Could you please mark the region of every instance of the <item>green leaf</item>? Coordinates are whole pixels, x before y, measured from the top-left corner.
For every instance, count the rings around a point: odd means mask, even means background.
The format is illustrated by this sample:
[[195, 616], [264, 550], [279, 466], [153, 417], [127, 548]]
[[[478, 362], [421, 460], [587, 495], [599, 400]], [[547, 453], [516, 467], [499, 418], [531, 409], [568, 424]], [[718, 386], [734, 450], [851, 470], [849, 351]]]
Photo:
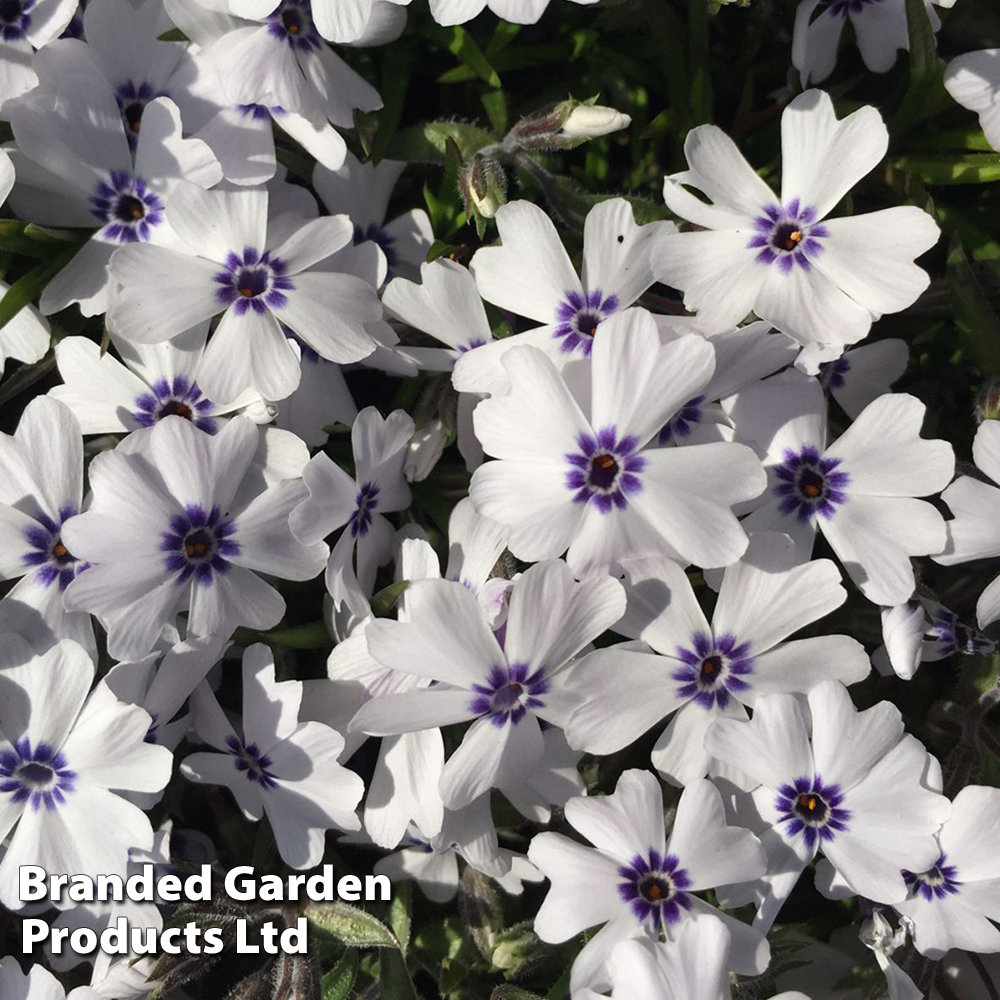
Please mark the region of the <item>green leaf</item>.
[[495, 988], [490, 996], [490, 1000], [544, 1000], [539, 995], [509, 984], [504, 984]]
[[322, 1000], [347, 1000], [352, 990], [357, 977], [359, 963], [358, 952], [353, 947], [348, 949], [333, 968], [323, 976], [321, 984]]
[[994, 311], [970, 267], [960, 240], [954, 235], [949, 249], [948, 260], [948, 276], [954, 308], [956, 324], [974, 362], [985, 375], [992, 377], [1000, 376], [1000, 319]]
[[694, 120], [692, 126], [712, 122], [712, 88], [709, 67], [708, 6], [705, 0], [689, 0], [689, 12], [688, 17], [690, 66], [692, 67], [689, 98]]
[[371, 914], [360, 908], [339, 901], [330, 903], [311, 904], [305, 908], [304, 915], [316, 926], [349, 945], [357, 947], [382, 947], [399, 949], [399, 942], [391, 930], [383, 923]]
[[915, 175], [921, 182], [931, 185], [958, 185], [1000, 182], [1000, 153], [984, 154], [971, 154], [956, 156], [947, 155], [919, 157], [905, 156], [892, 161], [892, 167]]
[[[495, 89], [502, 85], [499, 75], [472, 37], [460, 26], [446, 28], [434, 26], [430, 31], [431, 38], [454, 55], [479, 78]], [[449, 74], [445, 73], [439, 78], [439, 82], [448, 82], [447, 78]]]
[[521, 32], [523, 25], [502, 21], [498, 21], [490, 40], [486, 47], [485, 52], [486, 57], [491, 60], [506, 48], [517, 36]]
[[47, 258], [51, 256], [53, 246], [72, 244], [80, 245], [88, 238], [84, 231], [53, 230], [15, 220], [3, 219], [0, 222], [0, 249], [37, 258]]
[[323, 620], [306, 624], [275, 629], [267, 631], [259, 631], [242, 627], [235, 630], [233, 640], [236, 645], [246, 646], [260, 641], [269, 645], [295, 649], [318, 649], [327, 648], [333, 643]]
[[495, 141], [494, 136], [480, 127], [463, 122], [435, 121], [400, 130], [389, 143], [386, 156], [392, 159], [418, 162], [443, 164], [446, 142], [449, 137], [453, 139], [465, 159]]
[[453, 260], [462, 255], [463, 251], [462, 245], [449, 243], [443, 240], [435, 240], [428, 251], [426, 258], [428, 263], [441, 257], [446, 257]]
[[394, 890], [394, 894], [390, 907], [390, 926], [400, 944], [404, 956], [409, 947], [412, 927], [412, 905], [413, 883], [409, 881], [398, 883]]
[[0, 408], [55, 370], [56, 362], [54, 354], [49, 354], [45, 357], [32, 365], [23, 365], [0, 386]]
[[0, 330], [26, 306], [38, 297], [52, 278], [70, 261], [79, 249], [78, 245], [71, 245], [58, 252], [13, 283], [0, 300]]
[[397, 601], [409, 585], [410, 581], [404, 580], [389, 585], [372, 596], [370, 604], [374, 617], [386, 617], [394, 607]]
[[506, 94], [503, 90], [486, 91], [480, 98], [495, 132], [502, 134], [507, 131], [508, 123], [508, 110]]
[[374, 137], [370, 144], [370, 158], [376, 164], [383, 158], [389, 143], [398, 130], [412, 73], [414, 51], [408, 38], [394, 45], [385, 58], [380, 91], [384, 104], [377, 114], [377, 125]]
[[943, 81], [944, 62], [938, 59], [935, 33], [931, 23], [928, 8], [923, 0], [905, 0], [908, 29], [910, 74], [908, 88], [898, 112], [892, 123], [894, 132], [899, 135], [953, 103], [944, 88]]
[[379, 962], [379, 978], [382, 1000], [418, 1000], [411, 977], [404, 958], [400, 952], [389, 952], [381, 954]]
[[158, 41], [170, 41], [185, 42], [189, 40], [185, 33], [179, 28], [173, 28], [156, 37]]

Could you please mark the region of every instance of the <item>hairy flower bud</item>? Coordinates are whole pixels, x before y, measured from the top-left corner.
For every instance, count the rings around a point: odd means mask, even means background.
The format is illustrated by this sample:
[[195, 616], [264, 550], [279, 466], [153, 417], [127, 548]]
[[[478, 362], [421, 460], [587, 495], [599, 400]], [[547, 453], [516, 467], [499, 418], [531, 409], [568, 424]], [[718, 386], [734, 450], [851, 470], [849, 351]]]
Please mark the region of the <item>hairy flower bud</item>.
[[562, 125], [562, 135], [574, 137], [592, 138], [608, 134], [628, 127], [631, 122], [630, 116], [609, 107], [581, 104], [576, 104]]
[[976, 401], [976, 413], [977, 423], [981, 423], [986, 420], [995, 420], [1000, 419], [1000, 380], [993, 379], [986, 383], [981, 390]]

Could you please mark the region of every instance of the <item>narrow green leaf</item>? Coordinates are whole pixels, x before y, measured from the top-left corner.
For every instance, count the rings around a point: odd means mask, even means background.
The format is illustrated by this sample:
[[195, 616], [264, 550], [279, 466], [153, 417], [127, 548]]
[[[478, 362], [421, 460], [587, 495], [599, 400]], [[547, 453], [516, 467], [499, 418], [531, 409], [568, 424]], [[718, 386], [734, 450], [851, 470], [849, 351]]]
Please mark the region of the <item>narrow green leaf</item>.
[[404, 580], [389, 585], [372, 596], [370, 604], [374, 617], [386, 617], [395, 606], [397, 601], [407, 588], [410, 581]]
[[515, 39], [522, 29], [522, 25], [501, 20], [498, 21], [490, 40], [486, 47], [485, 52], [486, 57], [491, 60], [505, 49]]
[[242, 627], [236, 629], [233, 639], [236, 645], [245, 646], [258, 642], [263, 642], [269, 645], [297, 649], [320, 649], [329, 647], [332, 642], [323, 620], [306, 624], [264, 631], [259, 631]]
[[78, 245], [71, 245], [58, 252], [13, 283], [0, 300], [0, 328], [2, 328], [26, 306], [38, 297], [52, 278], [70, 261], [79, 249]]
[[390, 905], [390, 926], [400, 944], [401, 950], [405, 956], [409, 946], [412, 929], [412, 908], [413, 882], [405, 881], [395, 885], [393, 898]]
[[56, 362], [54, 354], [50, 353], [38, 362], [30, 365], [23, 365], [0, 386], [0, 408], [55, 370]]
[[322, 1000], [346, 1000], [350, 995], [357, 977], [359, 963], [358, 952], [354, 947], [348, 949], [333, 968], [323, 976], [321, 984]]
[[948, 256], [948, 275], [953, 301], [956, 323], [974, 363], [986, 375], [992, 377], [1000, 376], [1000, 318], [993, 309], [970, 267], [963, 246], [956, 235], [952, 240]]
[[891, 167], [913, 174], [923, 183], [931, 185], [958, 185], [1000, 182], [1000, 153], [984, 154], [969, 153], [965, 155], [928, 156], [922, 157], [905, 156], [892, 161]]
[[397, 952], [385, 952], [380, 956], [379, 965], [379, 977], [382, 1000], [417, 1000], [417, 995], [407, 965], [401, 953]]
[[377, 128], [371, 146], [370, 158], [376, 164], [383, 158], [389, 143], [399, 128], [406, 96], [411, 78], [414, 54], [410, 39], [405, 38], [393, 46], [391, 52], [386, 54], [380, 91], [384, 105], [377, 114]]
[[928, 8], [924, 0], [905, 0], [908, 30], [910, 76], [906, 94], [893, 122], [893, 131], [898, 135], [953, 103], [943, 86], [943, 62], [938, 59], [935, 34], [930, 19]]
[[425, 260], [429, 263], [441, 257], [446, 257], [453, 260], [462, 254], [463, 250], [462, 246], [458, 244], [452, 244], [442, 240], [435, 240], [429, 249]]
[[[501, 85], [500, 77], [478, 45], [463, 27], [439, 28], [431, 29], [431, 37], [455, 56], [478, 77], [492, 87], [498, 89]], [[445, 82], [445, 75], [439, 78], [439, 82]]]
[[709, 53], [709, 22], [708, 6], [705, 0], [689, 0], [688, 28], [689, 32], [689, 54], [691, 71], [689, 100], [694, 119], [692, 125], [711, 123], [713, 99], [708, 57]]
[[371, 914], [360, 908], [338, 901], [337, 902], [312, 904], [305, 908], [304, 914], [313, 924], [347, 944], [357, 947], [382, 947], [398, 949], [399, 943], [392, 931], [383, 923]]
[[32, 257], [46, 259], [51, 256], [53, 246], [79, 245], [84, 242], [88, 234], [82, 231], [50, 230], [31, 223], [25, 223], [17, 220], [3, 219], [0, 223], [0, 249]]
[[509, 124], [507, 100], [505, 92], [501, 89], [488, 91], [483, 94], [481, 100], [494, 130], [499, 134], [505, 133]]
[[480, 127], [462, 122], [436, 121], [400, 130], [389, 142], [386, 154], [389, 158], [411, 162], [419, 162], [443, 164], [446, 142], [449, 137], [453, 139], [465, 159], [495, 141], [494, 136]]

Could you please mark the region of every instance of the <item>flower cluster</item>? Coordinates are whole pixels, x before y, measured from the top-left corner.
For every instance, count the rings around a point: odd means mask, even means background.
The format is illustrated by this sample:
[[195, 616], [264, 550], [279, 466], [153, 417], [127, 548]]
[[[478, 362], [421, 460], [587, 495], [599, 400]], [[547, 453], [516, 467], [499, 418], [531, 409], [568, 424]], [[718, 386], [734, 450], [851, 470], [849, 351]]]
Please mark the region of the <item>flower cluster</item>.
[[[662, 177], [663, 207], [616, 195], [586, 200], [576, 230], [548, 156], [629, 128], [629, 115], [572, 97], [506, 124], [506, 103], [484, 99], [498, 136], [455, 120], [400, 139], [401, 159], [388, 159], [380, 128], [400, 117], [403, 91], [384, 73], [385, 109], [357, 50], [396, 42], [413, 12], [400, 0], [0, 0], [0, 116], [11, 137], [0, 152], [0, 267], [21, 253], [52, 258], [0, 292], [0, 404], [34, 386], [0, 444], [0, 810], [0, 907], [26, 916], [16, 874], [27, 863], [61, 874], [125, 876], [140, 859], [180, 868], [201, 858], [304, 872], [341, 855], [422, 890], [429, 907], [459, 901], [465, 932], [446, 922], [409, 942], [409, 913], [366, 924], [388, 958], [360, 967], [351, 950], [319, 988], [334, 941], [305, 961], [199, 987], [200, 966], [144, 956], [48, 955], [0, 962], [0, 1000], [61, 1000], [65, 989], [50, 973], [93, 962], [70, 1000], [227, 996], [235, 1000], [347, 998], [356, 974], [382, 980], [382, 997], [403, 1000], [434, 975], [442, 996], [470, 998], [500, 973], [574, 1000], [726, 1000], [731, 997], [997, 997], [984, 956], [1000, 952], [1000, 742], [986, 715], [1000, 700], [995, 641], [1000, 602], [1000, 410], [950, 436], [909, 371], [908, 324], [931, 286], [941, 235], [974, 232], [883, 165], [891, 134], [879, 108], [812, 88], [780, 97], [780, 166], [753, 167], [724, 128], [692, 122], [682, 147], [687, 168]], [[831, 75], [848, 20], [868, 70], [885, 73], [920, 32], [930, 45], [940, 21], [928, 0], [802, 0], [790, 56], [804, 88]], [[431, 34], [483, 80], [518, 28], [500, 28], [484, 54], [461, 25], [486, 8], [517, 26], [539, 21], [547, 0], [430, 0]], [[1000, 49], [953, 59], [942, 84], [1000, 149]], [[875, 953], [856, 981], [832, 971], [844, 953], [786, 927], [817, 897], [848, 901], [838, 922]], [[465, 209], [456, 225], [428, 186], [424, 207], [388, 208], [408, 160], [441, 162]], [[58, 927], [106, 927], [120, 911], [63, 901], [42, 915]], [[908, 713], [921, 684], [941, 702], [930, 722]], [[952, 692], [945, 671], [919, 666], [960, 657], [972, 665]], [[947, 266], [959, 291], [976, 277], [954, 245]], [[155, 928], [175, 914], [153, 902], [128, 917]], [[778, 155], [777, 137], [746, 146], [764, 163]]]

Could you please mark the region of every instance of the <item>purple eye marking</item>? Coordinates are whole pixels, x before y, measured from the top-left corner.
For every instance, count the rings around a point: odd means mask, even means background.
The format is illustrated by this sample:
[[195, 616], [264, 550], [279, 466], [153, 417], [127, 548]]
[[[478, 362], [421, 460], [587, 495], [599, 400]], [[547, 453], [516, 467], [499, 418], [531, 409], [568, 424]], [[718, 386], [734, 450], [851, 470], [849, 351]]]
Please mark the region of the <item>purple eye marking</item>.
[[162, 533], [161, 551], [165, 553], [164, 565], [168, 572], [177, 574], [177, 584], [186, 583], [193, 575], [197, 583], [204, 586], [212, 586], [214, 573], [225, 574], [229, 569], [229, 559], [240, 554], [241, 546], [230, 537], [236, 532], [236, 521], [223, 520], [218, 506], [213, 507], [207, 515], [201, 506], [193, 505], [186, 508], [186, 513], [172, 516], [170, 523], [170, 530]]
[[819, 775], [812, 777], [799, 777], [792, 783], [781, 786], [774, 805], [780, 814], [777, 822], [786, 824], [785, 835], [794, 836], [801, 832], [807, 847], [812, 848], [821, 839], [828, 842], [833, 840], [836, 832], [847, 830], [851, 814], [849, 810], [841, 807], [844, 797], [838, 785], [825, 786]]
[[272, 761], [266, 754], [262, 754], [255, 743], [246, 744], [243, 740], [233, 736], [226, 737], [226, 743], [235, 759], [234, 764], [236, 770], [245, 773], [247, 780], [260, 786], [262, 790], [269, 790], [277, 786], [277, 781], [275, 777], [269, 770], [272, 765]]
[[309, 0], [283, 0], [267, 18], [269, 35], [287, 43], [294, 49], [304, 52], [319, 48], [321, 43], [313, 22]]
[[600, 289], [596, 289], [585, 296], [575, 291], [568, 291], [556, 310], [556, 327], [552, 336], [561, 340], [561, 350], [568, 354], [578, 349], [582, 355], [589, 357], [592, 351], [593, 339], [601, 322], [619, 309], [619, 298], [612, 293], [605, 297]]
[[705, 395], [699, 395], [684, 404], [681, 408], [661, 430], [658, 437], [658, 443], [665, 446], [675, 439], [684, 438], [689, 436], [694, 426], [701, 422], [703, 414], [702, 405], [705, 401]]
[[375, 242], [382, 250], [385, 256], [388, 267], [387, 278], [392, 276], [394, 266], [398, 261], [398, 253], [395, 247], [396, 238], [377, 223], [373, 222], [363, 229], [355, 223], [353, 234], [353, 244], [357, 245], [369, 241]]
[[820, 457], [819, 450], [812, 446], [804, 446], [799, 453], [786, 449], [783, 462], [773, 469], [778, 482], [771, 488], [774, 494], [783, 498], [779, 509], [782, 514], [790, 516], [794, 513], [800, 522], [809, 522], [818, 514], [828, 521], [834, 516], [837, 506], [847, 502], [848, 497], [844, 490], [851, 480], [848, 473], [836, 470], [842, 460], [835, 458]]
[[45, 743], [39, 743], [33, 750], [29, 738], [23, 737], [13, 746], [0, 751], [0, 793], [8, 793], [15, 804], [28, 803], [36, 813], [43, 806], [48, 810], [52, 810], [65, 803], [65, 795], [74, 792], [76, 773], [70, 769], [64, 755]]
[[680, 697], [692, 699], [707, 711], [717, 707], [722, 710], [729, 704], [730, 696], [748, 690], [752, 686], [744, 679], [753, 673], [753, 658], [749, 655], [751, 643], [738, 644], [735, 636], [727, 633], [714, 639], [705, 633], [699, 632], [692, 637], [690, 648], [678, 647], [676, 656], [686, 665], [672, 672], [672, 678], [679, 682], [677, 692]]
[[682, 911], [690, 909], [691, 901], [685, 890], [690, 887], [690, 879], [686, 871], [679, 866], [679, 859], [673, 855], [662, 856], [659, 852], [651, 848], [646, 856], [636, 855], [629, 864], [620, 867], [617, 872], [625, 881], [619, 883], [618, 890], [621, 897], [630, 907], [635, 917], [643, 924], [649, 924], [653, 932], [659, 932], [668, 924], [675, 924], [682, 918]]
[[958, 868], [946, 864], [947, 856], [942, 853], [933, 867], [925, 872], [916, 874], [903, 870], [902, 875], [913, 896], [919, 893], [925, 900], [943, 899], [949, 895], [959, 894], [962, 883], [958, 878]]
[[851, 13], [857, 14], [862, 12], [868, 5], [882, 2], [882, 0], [819, 0], [820, 6], [825, 6], [828, 12], [833, 16], [841, 16], [845, 18]]
[[237, 314], [242, 316], [251, 308], [258, 314], [263, 314], [269, 309], [279, 309], [287, 304], [287, 297], [284, 292], [295, 289], [293, 281], [284, 275], [288, 265], [278, 257], [271, 258], [269, 250], [261, 254], [256, 248], [248, 246], [243, 249], [242, 255], [232, 252], [227, 255], [225, 271], [218, 272], [213, 279], [220, 287], [216, 291], [216, 301], [227, 306], [232, 305]]
[[59, 510], [58, 523], [44, 514], [38, 516], [35, 524], [25, 530], [24, 535], [32, 550], [22, 555], [22, 561], [26, 566], [37, 567], [34, 580], [44, 587], [48, 587], [57, 581], [60, 590], [64, 591], [77, 575], [89, 567], [90, 563], [80, 562], [68, 550], [61, 538], [61, 524], [77, 513], [76, 508], [71, 506]]
[[19, 40], [25, 36], [31, 27], [32, 19], [29, 13], [35, 5], [35, 0], [0, 0], [0, 38], [7, 43]]
[[92, 213], [103, 225], [97, 236], [105, 242], [126, 244], [149, 241], [151, 234], [151, 229], [161, 223], [163, 218], [163, 204], [159, 197], [147, 188], [145, 181], [122, 171], [112, 171], [107, 181], [98, 181], [94, 193], [89, 200]]
[[937, 651], [943, 657], [959, 653], [966, 655], [988, 655], [995, 647], [995, 643], [977, 631], [961, 623], [955, 613], [945, 608], [936, 608], [931, 615], [933, 625], [926, 631], [927, 638], [937, 643]]
[[210, 434], [216, 433], [217, 425], [215, 420], [205, 415], [213, 406], [212, 401], [203, 395], [197, 384], [185, 376], [175, 376], [171, 381], [161, 378], [152, 383], [150, 392], [137, 397], [132, 415], [141, 426], [148, 427], [167, 416], [176, 415], [193, 422], [200, 429]]
[[529, 675], [529, 668], [527, 664], [516, 663], [508, 665], [493, 665], [485, 684], [472, 684], [472, 690], [477, 693], [468, 708], [478, 716], [488, 716], [493, 724], [501, 728], [509, 721], [513, 725], [519, 723], [529, 709], [536, 709], [544, 706], [543, 695], [550, 691], [550, 683], [545, 676], [545, 668], [541, 667]]
[[134, 151], [141, 128], [142, 117], [146, 107], [150, 102], [158, 97], [167, 96], [162, 92], [155, 91], [152, 85], [148, 81], [143, 81], [137, 85], [132, 79], [128, 79], [116, 89], [115, 96], [122, 115], [126, 136], [130, 147]]
[[353, 537], [365, 536], [370, 528], [372, 517], [372, 513], [378, 505], [379, 486], [373, 482], [367, 482], [361, 486], [356, 498], [356, 507], [349, 520], [350, 530]]
[[785, 206], [769, 205], [762, 209], [763, 214], [754, 219], [755, 234], [747, 244], [747, 248], [760, 249], [755, 260], [766, 265], [776, 264], [783, 273], [790, 273], [795, 263], [808, 272], [811, 268], [811, 259], [819, 255], [824, 248], [820, 240], [829, 237], [828, 229], [816, 222], [816, 209], [811, 206], [801, 206], [799, 199], [794, 199]]
[[852, 368], [850, 360], [846, 356], [842, 356], [836, 360], [822, 363], [819, 368], [818, 379], [825, 390], [838, 389], [845, 385], [845, 376]]
[[609, 426], [598, 431], [596, 438], [581, 433], [577, 440], [579, 451], [564, 456], [571, 467], [567, 472], [565, 480], [567, 489], [574, 493], [574, 503], [587, 503], [592, 501], [601, 513], [606, 514], [614, 508], [623, 509], [628, 506], [627, 495], [641, 491], [642, 485], [639, 475], [645, 466], [645, 459], [636, 454], [639, 440], [631, 435], [618, 438], [616, 426]]

